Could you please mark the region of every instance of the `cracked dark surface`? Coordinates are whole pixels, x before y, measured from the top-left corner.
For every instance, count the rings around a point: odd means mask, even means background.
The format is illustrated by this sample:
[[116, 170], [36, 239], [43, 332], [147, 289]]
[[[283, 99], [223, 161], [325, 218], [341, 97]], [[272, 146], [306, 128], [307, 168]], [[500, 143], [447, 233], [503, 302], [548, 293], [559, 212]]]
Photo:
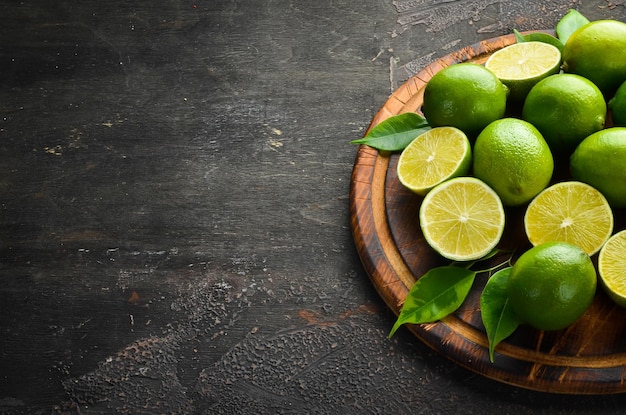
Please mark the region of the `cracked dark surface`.
[[398, 85], [427, 62], [463, 46], [520, 29], [551, 27], [570, 6], [592, 17], [626, 19], [624, 1], [438, 1], [429, 2], [390, 0], [298, 2], [283, 0], [186, 2], [160, 1], [133, 5], [123, 1], [91, 2], [5, 2], [0, 8], [4, 21], [0, 29], [0, 253], [0, 414], [277, 414], [456, 413], [549, 414], [623, 413], [625, 396], [578, 397], [556, 396], [514, 388], [482, 377], [455, 366], [404, 331], [386, 338], [394, 319], [368, 281], [352, 243], [348, 207], [349, 180], [356, 149], [349, 141], [362, 135], [372, 117]]

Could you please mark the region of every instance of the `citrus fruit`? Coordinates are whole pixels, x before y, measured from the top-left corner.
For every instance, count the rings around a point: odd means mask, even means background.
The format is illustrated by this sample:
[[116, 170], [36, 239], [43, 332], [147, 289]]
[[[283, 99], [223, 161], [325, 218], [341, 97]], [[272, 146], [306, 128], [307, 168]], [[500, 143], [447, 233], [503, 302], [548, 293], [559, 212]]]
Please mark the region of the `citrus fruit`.
[[611, 237], [606, 243], [601, 250], [598, 259], [598, 270], [600, 277], [600, 282], [608, 296], [620, 306], [626, 307], [626, 230], [622, 230]]
[[577, 74], [589, 79], [600, 88], [608, 98], [626, 79], [626, 23], [615, 20], [596, 20], [584, 25], [571, 34], [566, 43], [563, 50], [563, 67], [564, 72]]
[[611, 127], [595, 133], [584, 139], [575, 150], [570, 159], [570, 168], [572, 176], [575, 180], [585, 182], [599, 190], [606, 198], [613, 208], [622, 208], [626, 206], [626, 127]]
[[522, 34], [515, 29], [513, 31], [516, 36], [522, 37], [524, 41], [528, 42], [533, 41], [541, 42], [550, 44], [558, 48], [561, 53], [563, 49], [564, 45], [560, 39], [553, 35], [543, 32], [534, 32]]
[[598, 190], [587, 184], [575, 181], [557, 183], [545, 189], [534, 198], [528, 206], [524, 218], [525, 231], [532, 245], [539, 245], [546, 242], [557, 241], [566, 242], [578, 246], [589, 255], [596, 254], [613, 232], [614, 220], [611, 208], [605, 198]]
[[471, 145], [466, 135], [460, 130], [454, 127], [435, 127], [420, 135], [409, 144], [402, 152], [399, 158], [397, 168], [398, 178], [403, 185], [417, 194], [424, 195], [436, 185], [451, 178], [467, 174], [471, 166]]
[[517, 316], [525, 323], [539, 330], [558, 330], [566, 327], [578, 320], [590, 305], [595, 295], [597, 280], [595, 268], [589, 256], [577, 246], [562, 242], [548, 242], [531, 248], [522, 254], [512, 267], [507, 288], [509, 303]]
[[508, 88], [490, 71], [481, 65], [470, 63], [460, 63], [449, 66], [438, 72], [429, 80], [424, 90], [422, 111], [427, 121], [432, 127], [443, 126], [451, 126], [459, 128], [472, 139], [489, 123], [504, 116], [508, 92]]
[[430, 246], [441, 255], [446, 258], [457, 261], [467, 261], [481, 258], [491, 251], [500, 240], [504, 229], [505, 217], [503, 206], [497, 194], [485, 183], [473, 177], [458, 177], [446, 181], [433, 188], [425, 197], [420, 207], [419, 213], [420, 225], [425, 239]]
[[570, 74], [556, 74], [539, 81], [529, 92], [524, 103], [522, 111], [522, 118], [535, 126], [541, 133], [553, 152], [569, 154], [587, 136], [603, 128], [607, 110], [606, 103], [600, 90], [590, 81], [582, 76]]
[[610, 108], [612, 115], [613, 126], [619, 126], [626, 127], [626, 82], [624, 82], [617, 90], [615, 94], [608, 103], [608, 107]]
[[561, 53], [557, 47], [547, 43], [534, 41], [511, 44], [510, 45], [494, 52], [485, 63], [485, 67], [493, 72], [510, 90], [509, 100], [520, 101], [524, 99], [531, 88], [541, 79], [559, 72], [561, 61]]
[[528, 122], [513, 118], [503, 118], [488, 125], [479, 135], [474, 143], [473, 156], [473, 175], [482, 180], [494, 189], [500, 197], [504, 205], [509, 206], [520, 205], [529, 201], [549, 184], [554, 168], [554, 161], [550, 150], [540, 132]]

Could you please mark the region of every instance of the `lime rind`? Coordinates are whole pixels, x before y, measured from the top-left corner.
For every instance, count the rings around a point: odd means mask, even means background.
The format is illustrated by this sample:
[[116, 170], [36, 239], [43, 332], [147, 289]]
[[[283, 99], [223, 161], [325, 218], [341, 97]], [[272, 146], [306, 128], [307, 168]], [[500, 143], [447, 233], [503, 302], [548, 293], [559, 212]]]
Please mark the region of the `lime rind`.
[[580, 27], [571, 34], [564, 46], [562, 67], [564, 72], [577, 74], [583, 76], [593, 82], [602, 92], [608, 98], [613, 95], [615, 91], [626, 79], [626, 62], [623, 58], [626, 47], [626, 23], [611, 19], [602, 19], [590, 22]]
[[403, 151], [398, 161], [397, 172], [399, 181], [408, 189], [420, 195], [424, 195], [437, 185], [449, 179], [467, 174], [471, 168], [472, 160], [471, 144], [465, 133], [454, 127], [436, 127], [416, 137]]
[[561, 52], [556, 46], [543, 42], [532, 41], [512, 44], [493, 53], [485, 63], [485, 67], [494, 73], [510, 90], [509, 99], [519, 101], [523, 99], [534, 85], [544, 78], [559, 72], [561, 63]]
[[524, 34], [521, 33], [515, 29], [513, 31], [515, 35], [516, 39], [518, 43], [536, 41], [550, 44], [558, 48], [561, 53], [562, 53], [564, 47], [564, 43], [558, 38], [550, 34], [542, 32], [535, 32]]
[[626, 82], [623, 82], [617, 90], [614, 96], [610, 99], [608, 103], [608, 107], [611, 111], [613, 126], [622, 127], [626, 127]]
[[515, 118], [510, 117], [498, 120], [487, 126], [478, 136], [473, 147], [473, 175], [482, 180], [494, 189], [506, 206], [517, 206], [528, 203], [531, 199], [548, 186], [554, 171], [554, 160], [551, 152], [541, 133], [531, 123]]
[[548, 331], [564, 329], [577, 321], [585, 312], [593, 301], [597, 290], [597, 274], [592, 259], [577, 246], [563, 242], [549, 242], [531, 248], [523, 253], [516, 261], [512, 268], [507, 287], [510, 306], [521, 320], [535, 329]]
[[607, 112], [607, 105], [600, 89], [588, 79], [576, 74], [561, 73], [547, 77], [540, 81], [529, 91], [522, 107], [522, 118], [532, 124], [540, 131], [553, 153], [562, 156], [570, 155], [585, 138], [603, 128]]
[[626, 157], [626, 127], [610, 127], [592, 134], [584, 139], [577, 147], [570, 158], [570, 171], [573, 179], [589, 184], [599, 190], [606, 198], [613, 209], [626, 208], [626, 169], [624, 169], [624, 161]]
[[427, 243], [443, 257], [455, 261], [469, 261], [483, 258], [495, 248], [500, 241], [504, 230], [505, 222], [505, 213], [501, 200], [495, 191], [482, 181], [473, 177], [457, 177], [442, 183], [431, 190], [425, 197], [420, 207], [419, 214], [420, 227]]
[[626, 308], [626, 230], [622, 230], [609, 238], [600, 251], [598, 258], [598, 271], [600, 278], [601, 285], [609, 297], [619, 306]]
[[484, 65], [502, 80], [515, 81], [533, 79], [544, 76], [557, 70], [561, 61], [559, 49], [554, 46], [546, 43], [534, 41], [530, 42], [518, 43], [510, 45], [495, 52], [490, 57]]
[[496, 75], [481, 64], [469, 62], [463, 62], [447, 66], [436, 72], [424, 87], [421, 111], [431, 127], [448, 126], [458, 127], [472, 139], [487, 125], [505, 115], [509, 89], [498, 79]]
[[[526, 235], [533, 246], [548, 242], [566, 242], [577, 246], [591, 256], [599, 251], [612, 234], [614, 225], [614, 219], [611, 207], [602, 193], [590, 185], [576, 181], [568, 181], [554, 184], [540, 192], [529, 204], [524, 215], [524, 226]], [[595, 222], [591, 223], [595, 218]]]

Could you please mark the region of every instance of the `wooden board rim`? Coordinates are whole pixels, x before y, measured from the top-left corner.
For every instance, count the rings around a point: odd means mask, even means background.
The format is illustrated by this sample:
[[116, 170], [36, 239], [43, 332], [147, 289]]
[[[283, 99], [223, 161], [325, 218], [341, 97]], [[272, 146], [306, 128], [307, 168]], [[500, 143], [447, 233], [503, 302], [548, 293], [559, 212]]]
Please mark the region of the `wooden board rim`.
[[[626, 352], [615, 353], [609, 356], [562, 356], [543, 351], [540, 347], [533, 351], [505, 341], [499, 345], [495, 362], [490, 363], [488, 353], [488, 342], [485, 333], [468, 324], [455, 314], [439, 322], [428, 324], [407, 326], [409, 330], [427, 345], [456, 363], [474, 372], [495, 380], [515, 386], [543, 392], [566, 394], [613, 394], [626, 392]], [[350, 208], [352, 233], [360, 258], [371, 281], [389, 308], [397, 315], [415, 277], [402, 257], [401, 250], [395, 244], [389, 228], [386, 203], [387, 175], [392, 155], [361, 145], [357, 152], [350, 185]], [[446, 55], [427, 66], [408, 80], [392, 94], [385, 104], [374, 116], [368, 130], [390, 116], [409, 111], [419, 112], [424, 85], [436, 72], [449, 65], [462, 62], [484, 63], [488, 56], [496, 50], [515, 42], [513, 34], [487, 40]], [[541, 31], [553, 34], [555, 31]], [[544, 338], [541, 334], [540, 345]]]

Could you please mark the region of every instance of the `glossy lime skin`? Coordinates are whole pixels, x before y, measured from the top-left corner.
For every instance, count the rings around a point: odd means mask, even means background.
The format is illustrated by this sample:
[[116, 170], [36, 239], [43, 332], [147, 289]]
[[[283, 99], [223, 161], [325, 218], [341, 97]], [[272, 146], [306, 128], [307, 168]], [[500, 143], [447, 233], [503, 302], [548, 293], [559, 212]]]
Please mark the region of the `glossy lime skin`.
[[600, 89], [587, 79], [579, 75], [571, 74], [556, 74], [543, 79], [530, 90], [523, 105], [522, 115], [523, 119], [531, 123], [539, 130], [554, 153], [570, 155], [577, 145], [590, 134], [600, 130], [604, 127], [607, 109], [604, 97]]
[[554, 160], [549, 147], [539, 131], [528, 122], [514, 118], [504, 118], [490, 123], [479, 135], [474, 143], [473, 156], [473, 174], [493, 188], [500, 197], [505, 206], [517, 206], [528, 202], [549, 184], [554, 170]]
[[626, 207], [626, 127], [612, 127], [597, 132], [589, 136], [582, 141], [570, 157], [570, 170], [573, 178], [586, 183], [594, 187], [602, 193], [613, 208], [621, 208]]
[[577, 74], [589, 79], [600, 88], [608, 99], [614, 92], [626, 79], [626, 23], [615, 20], [597, 20], [589, 23], [576, 30], [568, 39], [563, 50], [563, 68], [564, 72]]
[[572, 324], [581, 317], [593, 301], [597, 286], [597, 275], [591, 258], [577, 246], [562, 242], [548, 242], [534, 247], [522, 254], [512, 267], [507, 289], [510, 304], [513, 310], [523, 322], [539, 330], [560, 330]]
[[614, 126], [626, 127], [626, 82], [624, 82], [618, 89], [615, 94], [611, 99], [608, 104], [612, 114], [612, 122]]
[[481, 65], [470, 63], [461, 63], [449, 66], [438, 72], [432, 77], [425, 87], [424, 92], [422, 111], [429, 124], [433, 127], [442, 126], [450, 126], [458, 128], [468, 135], [470, 139], [475, 138], [480, 131], [491, 122], [504, 116], [509, 90], [493, 73]]

